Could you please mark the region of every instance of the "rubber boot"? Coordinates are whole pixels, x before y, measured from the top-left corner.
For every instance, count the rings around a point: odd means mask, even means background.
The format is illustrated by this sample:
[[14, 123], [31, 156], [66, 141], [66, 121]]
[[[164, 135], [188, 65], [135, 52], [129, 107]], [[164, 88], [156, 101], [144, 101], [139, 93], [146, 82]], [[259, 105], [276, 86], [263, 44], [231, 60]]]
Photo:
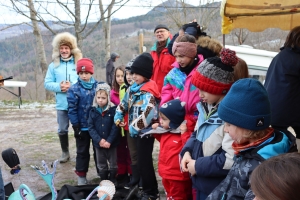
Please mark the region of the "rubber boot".
[[299, 154], [300, 152], [300, 139], [297, 139], [296, 137], [296, 141], [298, 152]]
[[127, 183], [124, 187], [125, 189], [129, 189], [134, 186], [138, 184], [140, 179], [140, 175], [138, 169], [138, 165], [131, 165], [132, 173], [131, 179], [129, 183]]
[[117, 173], [117, 169], [111, 169], [109, 170], [110, 176], [109, 177], [110, 181], [114, 183], [116, 186], [116, 179]]
[[99, 173], [99, 175], [102, 181], [103, 180], [108, 180], [108, 171], [106, 170], [101, 170]]
[[60, 159], [59, 157], [59, 162], [62, 163], [64, 163], [68, 161], [70, 157], [69, 150], [68, 134], [63, 134], [65, 135], [59, 135], [60, 142], [62, 151], [62, 155]]

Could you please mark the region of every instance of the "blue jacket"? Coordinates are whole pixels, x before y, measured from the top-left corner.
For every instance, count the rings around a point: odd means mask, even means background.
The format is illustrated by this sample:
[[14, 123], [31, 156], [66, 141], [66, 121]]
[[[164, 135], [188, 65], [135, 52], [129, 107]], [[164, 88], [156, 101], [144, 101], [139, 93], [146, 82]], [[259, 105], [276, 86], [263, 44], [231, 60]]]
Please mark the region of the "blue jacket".
[[70, 121], [72, 125], [77, 125], [79, 124], [81, 128], [88, 128], [88, 122], [89, 112], [93, 104], [94, 97], [95, 95], [95, 91], [98, 83], [96, 80], [91, 89], [88, 89], [84, 88], [82, 84], [80, 79], [79, 78], [77, 83], [71, 86], [67, 92], [68, 110], [68, 114]]
[[68, 110], [68, 107], [67, 96], [66, 92], [61, 92], [60, 85], [61, 81], [70, 81], [72, 85], [76, 83], [77, 81], [78, 76], [76, 71], [76, 67], [74, 63], [74, 59], [73, 57], [67, 62], [66, 62], [60, 59], [60, 65], [56, 66], [55, 67], [53, 62], [49, 65], [44, 82], [44, 85], [45, 89], [51, 91], [55, 93], [56, 101], [56, 109], [59, 110]]
[[99, 144], [100, 140], [104, 139], [111, 144], [111, 147], [115, 147], [119, 144], [120, 136], [120, 128], [117, 127], [114, 122], [114, 118], [116, 107], [117, 106], [115, 106], [111, 107], [102, 113], [98, 112], [96, 108], [92, 107], [89, 114], [88, 125], [89, 133], [92, 139], [94, 147], [101, 148]]
[[193, 187], [199, 191], [207, 195], [225, 178], [233, 164], [233, 158], [234, 152], [231, 145], [233, 141], [229, 135], [229, 134], [224, 132], [224, 122], [218, 117], [217, 106], [213, 108], [209, 111], [206, 103], [201, 102], [197, 104], [198, 111], [199, 109], [199, 114], [196, 126], [196, 130], [191, 136], [183, 148], [181, 152], [181, 156], [183, 156], [185, 152], [190, 152], [192, 159], [196, 160], [195, 165], [196, 175], [192, 176]]
[[255, 197], [250, 187], [249, 180], [253, 170], [265, 160], [277, 155], [289, 152], [293, 152], [297, 150], [295, 143], [295, 138], [289, 131], [281, 132], [275, 130], [272, 136], [258, 146], [256, 147], [249, 148], [240, 152], [236, 155], [234, 164], [230, 170], [227, 176], [213, 191], [208, 197], [207, 200], [251, 200]]

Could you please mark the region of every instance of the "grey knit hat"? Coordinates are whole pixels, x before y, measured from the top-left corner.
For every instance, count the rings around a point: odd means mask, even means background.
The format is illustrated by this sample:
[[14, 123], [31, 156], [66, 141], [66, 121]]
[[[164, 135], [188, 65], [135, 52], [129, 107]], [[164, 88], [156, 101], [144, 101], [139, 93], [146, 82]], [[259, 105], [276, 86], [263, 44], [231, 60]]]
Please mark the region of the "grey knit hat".
[[97, 100], [97, 99], [96, 95], [99, 90], [103, 90], [106, 91], [108, 98], [108, 106], [106, 107], [110, 107], [111, 102], [110, 97], [110, 90], [111, 90], [109, 85], [108, 84], [104, 82], [100, 82], [97, 86], [96, 88], [95, 95], [93, 102], [93, 107], [98, 107]]

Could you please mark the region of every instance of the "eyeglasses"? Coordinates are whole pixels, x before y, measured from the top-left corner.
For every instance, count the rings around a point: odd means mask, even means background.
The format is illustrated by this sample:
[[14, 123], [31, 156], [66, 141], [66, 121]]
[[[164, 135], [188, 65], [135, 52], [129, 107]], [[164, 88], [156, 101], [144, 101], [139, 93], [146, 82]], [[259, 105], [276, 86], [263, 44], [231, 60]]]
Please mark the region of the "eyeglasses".
[[158, 34], [166, 32], [166, 30], [158, 30], [160, 31], [156, 31], [155, 34], [158, 35]]

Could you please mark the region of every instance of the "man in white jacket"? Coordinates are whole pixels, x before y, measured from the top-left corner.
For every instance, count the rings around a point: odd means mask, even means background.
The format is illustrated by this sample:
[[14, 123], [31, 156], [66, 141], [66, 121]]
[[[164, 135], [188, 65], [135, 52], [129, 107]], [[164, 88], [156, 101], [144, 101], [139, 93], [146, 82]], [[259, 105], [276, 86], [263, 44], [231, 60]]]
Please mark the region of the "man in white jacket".
[[77, 41], [75, 37], [71, 34], [67, 32], [63, 32], [56, 35], [52, 41], [53, 51], [52, 56], [53, 62], [49, 65], [45, 79], [44, 84], [45, 89], [51, 91], [55, 93], [56, 101], [57, 118], [58, 126], [58, 133], [60, 141], [62, 151], [62, 155], [59, 160], [61, 164], [68, 161], [70, 157], [69, 151], [68, 130], [69, 125], [68, 110], [68, 104], [66, 94], [67, 91], [71, 85], [77, 82], [78, 76], [76, 70], [76, 64], [78, 60], [82, 58], [81, 50], [77, 46]]

